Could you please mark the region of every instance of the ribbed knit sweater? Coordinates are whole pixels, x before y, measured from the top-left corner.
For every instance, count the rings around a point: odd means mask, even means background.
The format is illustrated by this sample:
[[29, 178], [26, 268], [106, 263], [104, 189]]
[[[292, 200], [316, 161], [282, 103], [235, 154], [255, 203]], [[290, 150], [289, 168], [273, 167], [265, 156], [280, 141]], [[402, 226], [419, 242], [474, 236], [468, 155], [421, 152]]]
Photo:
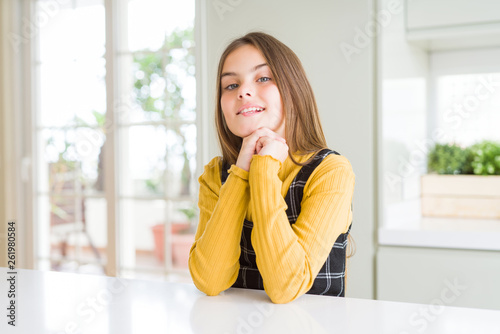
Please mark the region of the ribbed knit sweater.
[[[221, 169], [222, 161], [220, 157], [213, 158], [204, 168], [204, 172], [199, 178], [200, 187], [199, 198], [200, 217], [194, 243], [190, 251], [189, 268], [193, 281], [197, 288], [208, 295], [216, 295], [232, 286], [237, 278], [239, 270], [240, 244], [244, 218], [253, 222], [252, 243], [256, 254], [257, 264], [263, 279], [265, 291], [274, 303], [287, 303], [307, 292], [311, 287], [338, 236], [347, 231], [352, 220], [351, 204], [355, 182], [355, 177], [348, 159], [342, 156], [331, 154], [324, 159], [311, 175], [305, 187], [300, 214], [295, 224], [290, 225], [285, 211], [287, 207], [284, 199], [291, 183], [301, 168], [293, 163], [289, 157], [282, 163], [270, 156], [254, 155], [248, 172], [232, 164], [229, 174], [225, 184], [221, 187]], [[312, 154], [303, 156], [293, 155], [298, 162], [305, 162]]]

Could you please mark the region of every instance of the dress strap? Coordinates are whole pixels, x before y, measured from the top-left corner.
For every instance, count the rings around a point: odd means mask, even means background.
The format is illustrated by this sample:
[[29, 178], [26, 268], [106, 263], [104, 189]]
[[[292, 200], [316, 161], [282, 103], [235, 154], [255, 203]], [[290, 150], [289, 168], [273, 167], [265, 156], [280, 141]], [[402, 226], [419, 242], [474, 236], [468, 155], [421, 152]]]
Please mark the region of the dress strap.
[[289, 220], [291, 224], [295, 223], [301, 210], [301, 204], [303, 196], [303, 191], [304, 187], [308, 180], [310, 176], [317, 166], [322, 162], [324, 158], [330, 154], [341, 155], [337, 152], [329, 149], [323, 149], [315, 156], [313, 160], [306, 165], [301, 168], [301, 169], [292, 182], [288, 190], [285, 200], [288, 206], [286, 212]]
[[230, 167], [228, 163], [221, 160], [221, 172], [220, 170], [221, 176], [221, 186], [222, 184], [223, 186], [226, 181], [229, 174], [228, 171], [230, 168]]

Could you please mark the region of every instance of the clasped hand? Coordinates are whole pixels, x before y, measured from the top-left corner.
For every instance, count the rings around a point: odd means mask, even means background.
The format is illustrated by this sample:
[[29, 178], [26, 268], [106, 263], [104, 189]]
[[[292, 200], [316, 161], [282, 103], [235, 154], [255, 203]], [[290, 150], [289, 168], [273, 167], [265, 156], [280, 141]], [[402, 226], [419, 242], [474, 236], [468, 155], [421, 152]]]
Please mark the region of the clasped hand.
[[243, 139], [242, 145], [235, 165], [249, 172], [251, 162], [253, 155], [257, 154], [262, 156], [269, 155], [283, 163], [288, 155], [288, 146], [285, 139], [275, 132], [265, 127], [259, 129]]

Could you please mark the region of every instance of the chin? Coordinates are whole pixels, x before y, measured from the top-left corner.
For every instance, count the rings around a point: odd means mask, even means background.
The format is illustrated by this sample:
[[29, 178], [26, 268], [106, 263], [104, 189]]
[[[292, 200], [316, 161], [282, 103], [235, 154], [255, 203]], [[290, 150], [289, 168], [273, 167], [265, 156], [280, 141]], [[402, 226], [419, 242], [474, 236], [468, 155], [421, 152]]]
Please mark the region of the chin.
[[254, 128], [246, 128], [244, 129], [239, 129], [238, 131], [234, 131], [230, 129], [233, 134], [238, 137], [243, 138], [244, 138], [250, 135], [259, 128], [252, 129]]
[[250, 135], [257, 130], [262, 127], [266, 127], [275, 132], [279, 130], [276, 126], [272, 127], [267, 125], [257, 124], [255, 124], [251, 125], [247, 123], [245, 127], [239, 127], [237, 130], [233, 131], [233, 129], [229, 128], [230, 131], [236, 136], [242, 138], [244, 138]]
[[246, 137], [247, 137], [253, 133], [253, 131], [249, 131], [251, 132], [246, 133], [248, 132], [243, 132], [233, 133], [234, 135], [242, 139]]

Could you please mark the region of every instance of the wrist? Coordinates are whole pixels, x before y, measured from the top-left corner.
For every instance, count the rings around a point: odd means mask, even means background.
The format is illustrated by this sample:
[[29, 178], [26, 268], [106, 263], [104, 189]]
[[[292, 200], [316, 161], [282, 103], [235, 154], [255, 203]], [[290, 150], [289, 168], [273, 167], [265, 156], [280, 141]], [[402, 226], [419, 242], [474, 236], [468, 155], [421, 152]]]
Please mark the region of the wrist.
[[228, 171], [229, 173], [239, 177], [240, 178], [246, 181], [248, 181], [249, 171], [242, 168], [236, 164], [234, 165], [232, 165], [230, 169]]
[[242, 170], [246, 171], [247, 172], [249, 171], [250, 163], [245, 161], [246, 162], [243, 162], [238, 159], [236, 163], [235, 162], [235, 166]]

